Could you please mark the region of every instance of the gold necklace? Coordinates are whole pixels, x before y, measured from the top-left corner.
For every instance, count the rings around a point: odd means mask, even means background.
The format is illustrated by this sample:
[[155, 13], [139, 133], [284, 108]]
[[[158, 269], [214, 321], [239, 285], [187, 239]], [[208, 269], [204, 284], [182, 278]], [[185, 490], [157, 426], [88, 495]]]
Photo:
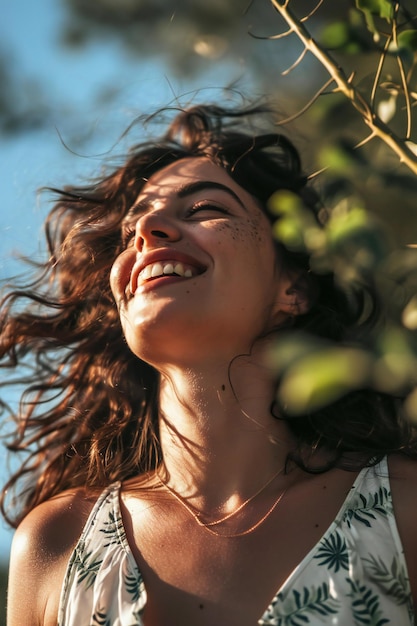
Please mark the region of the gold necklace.
[[236, 515], [270, 485], [274, 479], [284, 471], [282, 467], [278, 472], [273, 475], [257, 492], [245, 500], [237, 509], [217, 520], [210, 522], [205, 522], [200, 519], [202, 512], [197, 510], [193, 507], [177, 492], [173, 489], [157, 474], [158, 479], [162, 485], [187, 511], [193, 518], [199, 526], [203, 528], [209, 533], [215, 536], [228, 538], [244, 536], [251, 533], [264, 523], [274, 510], [284, 496], [287, 489], [283, 490], [265, 514], [256, 522], [248, 528], [243, 531], [236, 533], [221, 533], [210, 527], [218, 525], [230, 519]]

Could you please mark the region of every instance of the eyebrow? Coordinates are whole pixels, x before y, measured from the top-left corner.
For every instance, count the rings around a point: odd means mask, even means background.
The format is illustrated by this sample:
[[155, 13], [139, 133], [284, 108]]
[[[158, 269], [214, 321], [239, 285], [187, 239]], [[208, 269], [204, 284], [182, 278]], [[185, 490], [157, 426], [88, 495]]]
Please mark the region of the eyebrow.
[[[246, 211], [247, 209], [240, 197], [231, 189], [228, 186], [218, 182], [206, 180], [199, 180], [194, 182], [188, 183], [175, 189], [174, 192], [179, 198], [183, 198], [203, 190], [210, 189], [221, 190], [229, 195]], [[139, 211], [144, 212], [148, 209], [152, 202], [150, 199], [143, 199], [133, 205], [129, 211], [129, 214], [133, 212], [135, 213]]]
[[242, 208], [247, 209], [240, 198], [234, 191], [224, 184], [212, 181], [207, 181], [201, 180], [195, 182], [189, 183], [185, 185], [178, 189], [176, 193], [179, 198], [183, 198], [194, 193], [207, 189], [217, 189], [226, 192], [238, 202]]

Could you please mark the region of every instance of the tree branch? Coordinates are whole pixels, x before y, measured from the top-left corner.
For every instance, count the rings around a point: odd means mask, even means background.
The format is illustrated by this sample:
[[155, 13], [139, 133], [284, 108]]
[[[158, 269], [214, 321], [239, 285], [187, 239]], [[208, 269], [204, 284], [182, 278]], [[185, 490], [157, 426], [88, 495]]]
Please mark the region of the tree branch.
[[336, 91], [343, 93], [360, 115], [372, 134], [384, 142], [413, 173], [417, 175], [417, 158], [407, 146], [376, 114], [371, 106], [346, 76], [343, 70], [335, 61], [326, 50], [321, 47], [313, 38], [302, 22], [292, 12], [289, 7], [289, 1], [271, 0], [272, 4], [288, 25], [290, 30], [296, 35], [308, 51], [313, 54], [333, 79], [337, 86]]
[[[408, 87], [407, 79], [405, 71], [403, 62], [400, 56], [401, 55], [397, 55], [397, 62], [399, 69], [400, 76], [405, 98], [406, 108], [407, 123], [406, 134], [406, 140], [410, 139], [411, 133], [411, 108], [410, 95]], [[393, 23], [393, 42], [398, 49], [398, 37], [396, 20], [394, 18]], [[398, 3], [396, 3], [395, 8], [396, 15], [398, 13], [399, 7]]]

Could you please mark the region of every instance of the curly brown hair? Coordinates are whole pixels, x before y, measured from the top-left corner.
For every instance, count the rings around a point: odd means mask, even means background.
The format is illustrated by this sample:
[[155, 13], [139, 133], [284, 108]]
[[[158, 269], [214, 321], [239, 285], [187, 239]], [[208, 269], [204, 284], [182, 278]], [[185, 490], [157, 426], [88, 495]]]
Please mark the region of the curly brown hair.
[[[215, 106], [198, 106], [179, 111], [160, 140], [135, 145], [123, 164], [104, 177], [86, 186], [49, 190], [58, 198], [45, 224], [49, 260], [37, 266], [33, 281], [7, 292], [2, 299], [0, 355], [3, 367], [21, 372], [29, 367], [29, 374], [18, 374], [16, 382], [25, 387], [18, 414], [13, 416], [16, 426], [8, 450], [25, 455], [23, 461], [3, 490], [2, 511], [8, 522], [14, 526], [37, 504], [66, 489], [83, 485], [93, 488], [130, 477], [156, 467], [160, 461], [158, 430], [158, 372], [130, 352], [123, 336], [117, 310], [109, 285], [109, 273], [114, 260], [122, 250], [122, 222], [149, 177], [169, 164], [186, 157], [207, 157], [225, 169], [233, 179], [260, 201], [268, 215], [267, 200], [276, 189], [289, 189], [300, 195], [312, 210], [317, 212], [316, 195], [307, 187], [297, 150], [285, 136], [276, 132], [256, 134], [246, 122], [266, 112], [259, 108], [244, 111], [228, 110]], [[336, 451], [334, 464], [349, 450], [365, 451], [369, 457], [402, 448], [407, 437], [389, 400], [365, 391], [356, 393], [337, 405], [290, 421], [290, 426], [301, 444], [311, 446], [321, 445]], [[361, 293], [348, 297], [335, 285], [332, 276], [311, 277], [317, 285], [316, 302], [309, 313], [298, 320], [295, 325], [315, 334], [342, 341], [357, 327], [364, 310]], [[285, 250], [286, 262], [308, 270], [308, 260], [302, 255]], [[366, 322], [372, 323], [377, 307], [370, 308]]]

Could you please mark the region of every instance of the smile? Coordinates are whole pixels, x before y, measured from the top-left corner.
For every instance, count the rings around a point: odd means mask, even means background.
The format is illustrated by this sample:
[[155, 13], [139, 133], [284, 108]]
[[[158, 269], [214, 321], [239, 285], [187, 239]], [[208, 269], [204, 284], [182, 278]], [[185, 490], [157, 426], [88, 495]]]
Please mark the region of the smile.
[[165, 281], [182, 280], [189, 279], [204, 273], [207, 268], [200, 261], [193, 257], [182, 252], [165, 249], [159, 249], [146, 254], [143, 258], [139, 258], [132, 268], [129, 283], [129, 292], [134, 296], [139, 286], [145, 287], [154, 281], [156, 285]]
[[196, 268], [180, 262], [167, 260], [166, 262], [157, 262], [147, 265], [139, 274], [138, 280], [145, 281], [164, 276], [170, 276], [174, 275], [179, 277], [190, 278], [198, 274], [200, 272]]

